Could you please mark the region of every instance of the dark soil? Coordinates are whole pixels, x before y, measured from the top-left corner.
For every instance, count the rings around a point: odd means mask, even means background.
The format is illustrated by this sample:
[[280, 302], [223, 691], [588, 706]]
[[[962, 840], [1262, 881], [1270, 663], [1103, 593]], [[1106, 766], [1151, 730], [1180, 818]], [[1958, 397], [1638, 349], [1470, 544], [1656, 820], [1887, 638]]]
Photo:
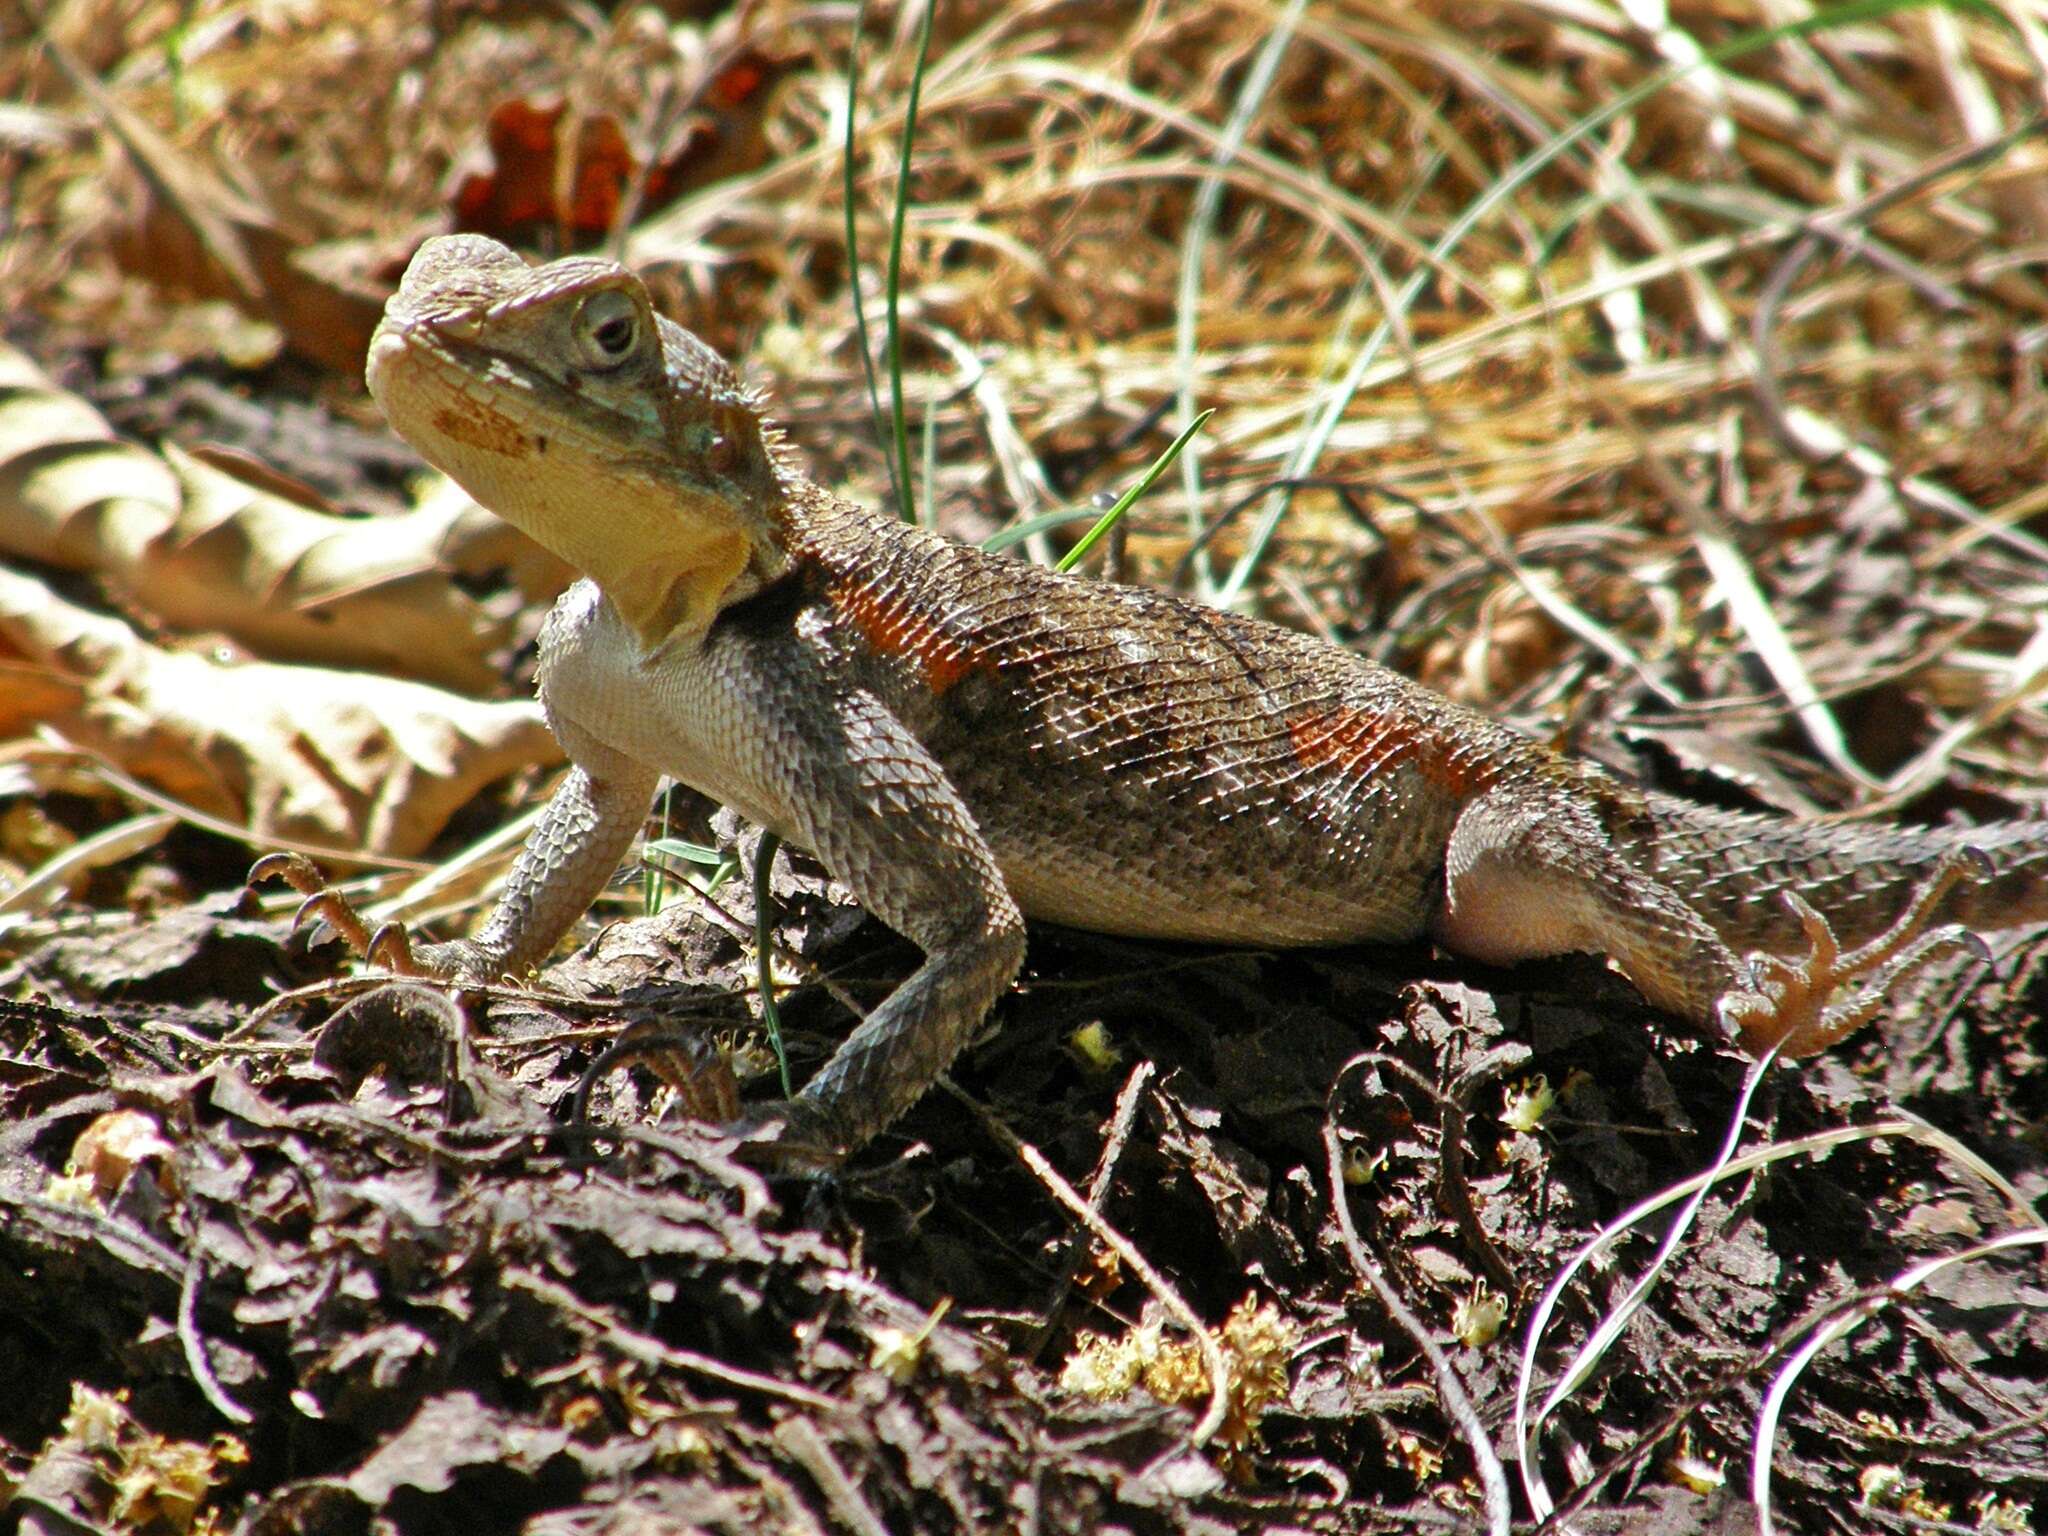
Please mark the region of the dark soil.
[[[833, 1178], [763, 1181], [689, 1124], [648, 1121], [661, 1078], [641, 1064], [602, 1077], [583, 1127], [568, 1123], [577, 1082], [620, 1025], [659, 1021], [716, 1041], [748, 1030], [743, 945], [687, 900], [664, 917], [620, 922], [545, 980], [584, 1001], [450, 1000], [395, 987], [255, 1010], [332, 954], [288, 956], [281, 927], [225, 910], [174, 911], [112, 938], [52, 943], [13, 970], [0, 1020], [0, 1367], [19, 1389], [0, 1402], [0, 1446], [24, 1529], [180, 1528], [176, 1467], [215, 1528], [249, 1531], [1142, 1531], [1474, 1529], [1485, 1519], [1480, 1475], [1416, 1340], [1360, 1275], [1374, 1265], [1453, 1368], [1510, 1472], [1517, 1349], [1538, 1293], [1604, 1221], [1709, 1163], [1738, 1096], [1744, 1063], [1673, 1032], [1592, 960], [1486, 974], [1419, 950], [1292, 954], [1200, 952], [1039, 928], [1024, 982], [942, 1090]], [[1789, 1159], [1715, 1187], [1672, 1268], [1546, 1437], [1541, 1474], [1583, 1531], [1745, 1529], [1753, 1434], [1777, 1370], [1822, 1318], [1927, 1256], [2018, 1222], [1958, 1161], [1898, 1135]], [[1792, 1390], [1773, 1463], [1776, 1515], [1801, 1531], [1919, 1529], [1945, 1506], [1953, 1523], [2039, 1518], [2048, 1490], [2048, 1309], [2026, 1252], [1940, 1272], [1823, 1353]], [[1766, 1082], [1747, 1143], [1912, 1114], [1938, 1123], [2036, 1195], [2042, 1189], [2039, 948], [1983, 973], [1928, 979], [1859, 1045]], [[1282, 1343], [1278, 1398], [1196, 1447], [1207, 1379], [1182, 1401], [1061, 1385], [1087, 1334], [1115, 1343], [1166, 1315], [1151, 1285], [1072, 1220], [1010, 1146], [1035, 1145], [1210, 1326], [1250, 1299]], [[835, 984], [796, 986], [782, 1004], [799, 1077], [915, 957], [805, 876], [784, 880], [782, 936]], [[1668, 1211], [1569, 1287], [1540, 1349], [1538, 1390], [1647, 1263]], [[1502, 1122], [1508, 1091], [1538, 1075], [1563, 1092], [1531, 1131]], [[1360, 1180], [1340, 1186], [1362, 1246], [1348, 1253], [1333, 1212], [1326, 1135]], [[152, 1129], [132, 1166], [80, 1143], [92, 1126]], [[1497, 1338], [1454, 1337], [1469, 1302], [1488, 1293], [1508, 1303]], [[1897, 1466], [1910, 1500], [1867, 1499], [1870, 1465]], [[1106, 1032], [1093, 1060], [1074, 1041], [1084, 1025]]]

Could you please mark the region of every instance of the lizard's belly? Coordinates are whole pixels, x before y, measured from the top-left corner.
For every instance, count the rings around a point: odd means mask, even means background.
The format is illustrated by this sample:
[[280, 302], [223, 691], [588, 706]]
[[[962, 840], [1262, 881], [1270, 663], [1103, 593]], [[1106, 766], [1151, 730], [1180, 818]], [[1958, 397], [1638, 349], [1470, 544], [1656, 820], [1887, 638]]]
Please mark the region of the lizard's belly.
[[1027, 917], [1120, 936], [1265, 947], [1372, 942], [1393, 943], [1420, 937], [1427, 927], [1423, 917], [1431, 898], [1425, 881], [1398, 893], [1384, 886], [1373, 892], [1285, 881], [1174, 879], [1167, 873], [1074, 859], [1068, 849], [1054, 855], [1021, 855], [998, 848], [999, 861], [1014, 898]]
[[1088, 678], [1068, 676], [1064, 695], [969, 676], [924, 716], [924, 738], [987, 837], [1012, 893], [1025, 915], [1119, 935], [1259, 946], [1403, 941], [1423, 934], [1442, 903], [1443, 853], [1457, 808], [1413, 761], [1380, 764], [1367, 785], [1346, 766], [1294, 755], [1284, 710], [1261, 698], [1176, 711], [1150, 706], [1156, 696], [1135, 685], [1118, 697], [1090, 697]]
[[1429, 813], [1331, 820], [1311, 798], [1272, 797], [1244, 807], [1120, 786], [1098, 769], [1088, 785], [1048, 767], [1036, 785], [1008, 784], [992, 796], [969, 769], [962, 787], [1020, 908], [1029, 917], [1120, 935], [1253, 946], [1405, 941], [1424, 934], [1442, 899], [1442, 835]]

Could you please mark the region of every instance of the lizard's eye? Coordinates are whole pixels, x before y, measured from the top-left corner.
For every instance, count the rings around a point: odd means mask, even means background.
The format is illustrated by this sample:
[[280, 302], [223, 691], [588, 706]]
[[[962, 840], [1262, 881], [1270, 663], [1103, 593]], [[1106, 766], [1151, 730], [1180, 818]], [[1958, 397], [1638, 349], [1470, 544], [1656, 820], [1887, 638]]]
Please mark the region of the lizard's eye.
[[577, 312], [574, 335], [588, 365], [600, 368], [617, 367], [633, 353], [641, 330], [640, 316], [631, 298], [619, 290], [610, 289], [597, 292], [588, 298]]

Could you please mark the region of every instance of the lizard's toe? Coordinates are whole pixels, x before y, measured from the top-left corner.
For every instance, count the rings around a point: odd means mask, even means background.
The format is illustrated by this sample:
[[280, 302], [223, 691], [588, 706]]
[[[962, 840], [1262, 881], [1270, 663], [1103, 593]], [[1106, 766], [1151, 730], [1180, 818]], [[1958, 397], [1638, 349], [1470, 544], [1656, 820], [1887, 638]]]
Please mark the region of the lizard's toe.
[[[1927, 926], [1947, 893], [1959, 883], [1982, 879], [1990, 868], [1984, 853], [1965, 845], [1949, 852], [1915, 891], [1911, 900], [1886, 931], [1857, 949], [1844, 953], [1827, 919], [1795, 892], [1783, 892], [1783, 901], [1804, 927], [1809, 947], [1806, 956], [1796, 960], [1767, 955], [1748, 956], [1749, 985], [1724, 997], [1719, 1004], [1723, 1023], [1749, 1054], [1759, 1057], [1774, 1049], [1789, 1057], [1809, 1056], [1840, 1042], [1872, 1021], [1889, 993], [1902, 979], [1946, 953], [1972, 953], [1988, 962], [1989, 953], [1981, 938], [1955, 923], [1930, 930]], [[1836, 1001], [1845, 985], [1854, 989]]]
[[373, 942], [366, 926], [346, 896], [329, 882], [312, 860], [297, 852], [275, 852], [256, 859], [244, 880], [251, 887], [272, 878], [281, 879], [304, 897], [289, 925], [294, 935], [315, 917], [325, 921], [357, 954], [366, 954]]
[[383, 967], [398, 976], [426, 980], [443, 979], [484, 985], [496, 980], [504, 968], [500, 957], [468, 939], [415, 946], [404, 924], [384, 923], [373, 932], [345, 894], [327, 881], [318, 867], [302, 854], [287, 852], [264, 855], [253, 864], [245, 880], [252, 886], [272, 878], [281, 879], [304, 897], [291, 920], [293, 934], [316, 918], [327, 923], [349, 948], [371, 965]]
[[373, 965], [382, 965], [395, 974], [408, 977], [424, 977], [439, 974], [425, 966], [414, 950], [409, 932], [402, 923], [382, 924], [370, 937], [363, 953], [365, 961]]

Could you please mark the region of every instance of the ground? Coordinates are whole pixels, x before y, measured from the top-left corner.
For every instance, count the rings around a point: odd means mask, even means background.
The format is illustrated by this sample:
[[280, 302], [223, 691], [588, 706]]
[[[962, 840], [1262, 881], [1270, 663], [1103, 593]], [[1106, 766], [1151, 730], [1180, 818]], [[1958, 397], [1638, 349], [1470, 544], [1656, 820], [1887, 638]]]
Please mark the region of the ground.
[[[656, 810], [647, 857], [541, 976], [464, 998], [389, 986], [320, 930], [289, 933], [296, 893], [242, 881], [257, 854], [301, 847], [374, 915], [455, 932], [478, 914], [560, 760], [530, 704], [532, 634], [568, 574], [419, 472], [361, 394], [361, 352], [385, 292], [424, 233], [479, 228], [530, 252], [610, 248], [651, 273], [669, 312], [748, 365], [819, 479], [974, 539], [1069, 506], [1019, 557], [1056, 556], [1200, 407], [1218, 414], [1132, 518], [1121, 572], [1323, 632], [1645, 782], [1721, 804], [1934, 821], [2040, 815], [2048, 805], [2043, 197], [2034, 21], [2018, 13], [1852, 7], [1779, 31], [1761, 8], [940, 5], [923, 74], [900, 259], [890, 234], [921, 11], [846, 14], [783, 4], [596, 10], [369, 4], [0, 4], [0, 294], [0, 1170], [0, 1499], [28, 1530], [1352, 1531], [1536, 1526], [1548, 1499], [1582, 1531], [1750, 1530], [1760, 1438], [1779, 1529], [2032, 1531], [2048, 1520], [2048, 1315], [2032, 1208], [2048, 1184], [2048, 950], [2035, 935], [1905, 984], [1866, 1034], [1743, 1095], [1747, 1064], [1653, 1012], [1593, 957], [1492, 972], [1420, 947], [1289, 954], [1146, 945], [1038, 926], [1022, 980], [943, 1088], [834, 1178], [764, 1181], [681, 1111], [765, 1082], [750, 830], [679, 791]], [[916, 956], [787, 849], [771, 872], [774, 966], [791, 1071], [800, 1079]], [[859, 273], [881, 357], [893, 265], [907, 401], [899, 453], [870, 411], [848, 274]], [[1535, 1325], [1530, 1419], [1608, 1317], [1616, 1334], [1520, 1453], [1517, 1378]], [[1745, 1131], [1638, 1309], [1619, 1315], [1739, 1115]], [[1660, 1194], [1670, 1199], [1579, 1268], [1589, 1241]], [[648, 1052], [599, 1060], [635, 1028]]]

